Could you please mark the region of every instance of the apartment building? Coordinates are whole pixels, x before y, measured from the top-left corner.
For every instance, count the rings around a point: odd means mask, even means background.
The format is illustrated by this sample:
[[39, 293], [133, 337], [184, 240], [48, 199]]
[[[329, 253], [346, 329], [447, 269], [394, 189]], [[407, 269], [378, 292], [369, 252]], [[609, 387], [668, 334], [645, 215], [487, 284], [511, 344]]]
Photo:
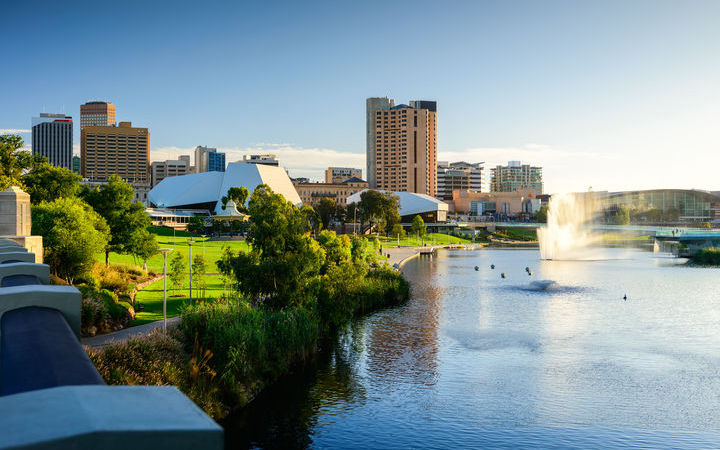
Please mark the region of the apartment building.
[[279, 162], [275, 154], [253, 154], [249, 155], [244, 155], [242, 161], [243, 163], [256, 164], [266, 165], [278, 167], [279, 166]]
[[132, 127], [131, 122], [120, 122], [119, 126], [86, 126], [81, 131], [81, 170], [82, 176], [92, 181], [105, 181], [112, 175], [117, 175], [133, 185], [150, 186], [149, 163], [149, 132], [147, 128]]
[[537, 195], [543, 194], [542, 168], [527, 164], [523, 164], [519, 161], [509, 161], [506, 166], [499, 165], [492, 169], [491, 192], [516, 192], [522, 190], [528, 190]]
[[32, 154], [46, 157], [50, 164], [72, 170], [73, 164], [72, 165], [73, 151], [72, 145], [73, 137], [73, 124], [72, 117], [61, 114], [40, 113], [39, 117], [32, 117]]
[[463, 161], [455, 162], [439, 161], [437, 173], [437, 198], [444, 200], [452, 200], [454, 190], [470, 190], [478, 192], [483, 192], [483, 163], [468, 163]]
[[329, 167], [325, 171], [325, 183], [341, 183], [351, 178], [355, 178], [362, 179], [362, 171], [361, 169], [342, 167]]
[[389, 106], [394, 104], [394, 100], [384, 98], [372, 98], [367, 101], [369, 115], [374, 114], [372, 143], [368, 142], [367, 148], [368, 170], [374, 173], [367, 172], [371, 187], [390, 191], [411, 192], [435, 196], [437, 191], [437, 156], [436, 125], [437, 103], [433, 101], [411, 101], [409, 105]]
[[225, 172], [226, 168], [226, 155], [222, 152], [218, 152], [216, 148], [205, 147], [203, 146], [197, 146], [194, 151], [195, 161], [195, 172], [198, 173], [213, 171]]
[[164, 179], [172, 176], [185, 175], [191, 172], [190, 159], [190, 155], [180, 155], [177, 160], [154, 161], [151, 164], [151, 185], [153, 187], [159, 183]]

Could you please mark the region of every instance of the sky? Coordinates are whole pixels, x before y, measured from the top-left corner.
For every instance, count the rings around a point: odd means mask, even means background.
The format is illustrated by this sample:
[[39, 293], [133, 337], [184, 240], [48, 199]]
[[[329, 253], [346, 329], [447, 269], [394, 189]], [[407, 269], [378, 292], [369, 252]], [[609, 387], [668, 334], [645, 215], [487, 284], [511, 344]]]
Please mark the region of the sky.
[[388, 96], [403, 104], [416, 99], [438, 101], [438, 160], [485, 162], [488, 167], [516, 160], [543, 167], [546, 192], [672, 188], [720, 190], [720, 2], [712, 0], [534, 1], [386, 1], [139, 2], [28, 1], [2, 0], [0, 95], [0, 132], [17, 129], [28, 142], [31, 118], [43, 112], [71, 114], [75, 121], [75, 142], [79, 145], [79, 105], [94, 98], [115, 103], [118, 119], [151, 129], [151, 160], [173, 158], [203, 144], [228, 152], [228, 162], [248, 153], [274, 152], [293, 177], [306, 176], [319, 180], [328, 165], [365, 167], [365, 97]]

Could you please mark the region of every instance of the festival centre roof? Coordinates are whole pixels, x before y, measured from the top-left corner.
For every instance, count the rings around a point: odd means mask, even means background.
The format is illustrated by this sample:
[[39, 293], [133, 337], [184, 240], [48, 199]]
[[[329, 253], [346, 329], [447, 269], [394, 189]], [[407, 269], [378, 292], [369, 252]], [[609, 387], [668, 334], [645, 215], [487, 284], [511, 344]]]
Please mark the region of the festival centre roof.
[[229, 163], [225, 172], [219, 172], [215, 171], [169, 177], [164, 179], [148, 192], [148, 201], [157, 208], [180, 208], [209, 209], [216, 214], [223, 213], [221, 198], [226, 195], [230, 187], [246, 187], [252, 193], [259, 184], [267, 184], [275, 192], [283, 195], [285, 199], [299, 206], [302, 202], [285, 170], [280, 167], [264, 165], [243, 163]]
[[[399, 197], [400, 201], [400, 206], [399, 213], [402, 217], [430, 212], [441, 211], [448, 211], [448, 204], [428, 195], [408, 192], [392, 192], [393, 195]], [[348, 197], [347, 204], [359, 202], [361, 194], [367, 191], [367, 188]], [[378, 192], [386, 193], [382, 189]]]

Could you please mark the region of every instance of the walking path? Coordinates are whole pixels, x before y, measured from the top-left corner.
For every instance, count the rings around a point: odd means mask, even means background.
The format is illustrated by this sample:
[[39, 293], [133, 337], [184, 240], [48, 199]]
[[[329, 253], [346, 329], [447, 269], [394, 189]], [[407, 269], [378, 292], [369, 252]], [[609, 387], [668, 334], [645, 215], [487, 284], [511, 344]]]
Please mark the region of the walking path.
[[387, 247], [383, 246], [382, 253], [390, 256], [387, 262], [392, 268], [396, 264], [401, 265], [407, 260], [418, 255], [422, 251], [427, 251], [434, 248], [439, 248], [439, 246], [434, 247], [430, 246], [426, 247]]
[[[158, 321], [136, 326], [123, 329], [116, 332], [81, 339], [81, 344], [93, 349], [100, 349], [112, 343], [121, 343], [133, 338], [144, 336], [157, 329], [161, 329], [163, 324], [162, 320]], [[167, 324], [168, 328], [174, 327], [179, 325], [180, 317], [167, 318]]]

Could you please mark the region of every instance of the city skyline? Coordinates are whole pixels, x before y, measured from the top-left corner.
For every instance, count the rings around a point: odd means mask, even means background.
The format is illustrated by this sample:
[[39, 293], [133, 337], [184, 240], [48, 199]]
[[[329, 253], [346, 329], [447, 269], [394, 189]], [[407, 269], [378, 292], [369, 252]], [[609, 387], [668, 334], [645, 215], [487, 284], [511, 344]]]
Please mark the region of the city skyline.
[[[640, 189], [668, 187], [720, 190], [713, 168], [718, 161], [720, 98], [717, 26], [720, 4], [712, 2], [606, 2], [595, 4], [556, 1], [537, 4], [531, 2], [431, 4], [407, 3], [329, 6], [321, 3], [277, 6], [249, 5], [191, 7], [180, 4], [165, 21], [166, 9], [148, 4], [142, 17], [136, 17], [134, 4], [94, 5], [92, 13], [109, 18], [101, 24], [90, 20], [84, 3], [51, 4], [36, 25], [45, 32], [19, 39], [26, 21], [14, 21], [3, 30], [6, 54], [20, 69], [0, 74], [3, 104], [0, 110], [0, 130], [29, 130], [32, 117], [42, 110], [79, 117], [79, 106], [91, 99], [105, 100], [117, 105], [117, 121], [130, 121], [152, 132], [150, 160], [175, 159], [202, 144], [215, 147], [233, 162], [250, 153], [274, 153], [292, 175], [321, 179], [327, 166], [365, 167], [365, 98], [376, 96], [431, 99], [443, 106], [438, 125], [438, 160], [484, 162], [488, 168], [514, 160], [543, 167], [546, 192]], [[405, 49], [404, 61], [424, 61], [420, 76], [408, 77], [399, 59], [379, 70], [370, 57], [389, 56], [394, 44]], [[63, 36], [63, 43], [77, 49], [69, 54], [36, 54], [47, 34]], [[116, 48], [135, 49], [136, 64], [118, 65]], [[6, 13], [22, 18], [32, 16], [28, 5], [10, 4]], [[107, 29], [109, 41], [86, 39], [101, 26]], [[46, 83], [49, 73], [63, 73], [54, 83]], [[75, 130], [75, 154], [79, 154], [79, 125]], [[412, 23], [428, 23], [427, 29], [414, 30]], [[179, 34], [200, 27], [203, 33]], [[378, 11], [390, 22], [376, 20]], [[30, 145], [30, 133], [21, 134]]]

